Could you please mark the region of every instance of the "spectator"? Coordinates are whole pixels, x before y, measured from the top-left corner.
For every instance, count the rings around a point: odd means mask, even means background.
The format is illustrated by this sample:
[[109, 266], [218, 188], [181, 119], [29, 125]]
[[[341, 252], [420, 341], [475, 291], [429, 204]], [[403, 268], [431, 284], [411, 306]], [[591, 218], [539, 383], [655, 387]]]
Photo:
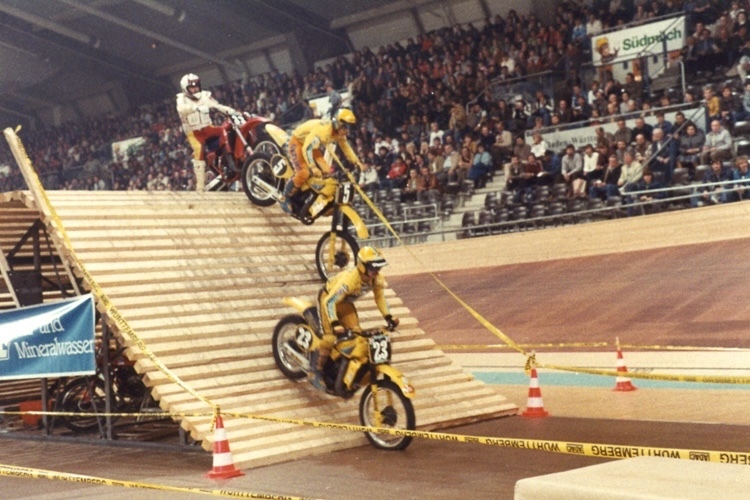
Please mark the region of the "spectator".
[[442, 130], [440, 130], [438, 122], [431, 122], [430, 126], [429, 141], [430, 146], [433, 146], [435, 144], [435, 140], [438, 139], [442, 145], [445, 132]]
[[711, 121], [711, 131], [706, 135], [702, 153], [700, 157], [701, 163], [706, 164], [715, 160], [724, 161], [732, 159], [732, 138], [727, 130], [723, 127], [718, 119]]
[[731, 172], [724, 168], [721, 160], [716, 159], [711, 161], [711, 168], [707, 171], [703, 180], [703, 186], [698, 189], [698, 195], [691, 197], [691, 206], [696, 207], [727, 202], [729, 193], [727, 190], [731, 187], [726, 184], [715, 185], [732, 179]]
[[530, 147], [530, 151], [533, 156], [537, 158], [543, 157], [548, 147], [547, 143], [544, 140], [541, 133], [537, 132], [532, 135], [532, 144]]
[[621, 168], [621, 173], [617, 183], [617, 185], [620, 195], [623, 195], [628, 192], [635, 190], [637, 183], [641, 180], [643, 171], [643, 166], [640, 162], [636, 160], [634, 154], [627, 150], [624, 155], [624, 162]]
[[644, 134], [640, 133], [635, 136], [635, 144], [633, 149], [635, 154], [635, 158], [640, 162], [644, 162], [648, 160], [650, 153], [651, 146], [650, 142], [646, 140]]
[[364, 162], [361, 170], [359, 174], [358, 185], [365, 191], [378, 189], [380, 186], [380, 180], [377, 171], [373, 168], [369, 162]]
[[735, 122], [745, 117], [743, 110], [743, 104], [741, 98], [733, 94], [732, 88], [728, 86], [724, 86], [722, 89], [722, 94], [719, 100], [720, 102], [720, 113], [722, 123], [730, 130], [732, 130]]
[[419, 174], [419, 179], [418, 192], [426, 191], [431, 190], [439, 190], [440, 188], [436, 175], [431, 172], [428, 165], [425, 164], [420, 167]]
[[628, 200], [628, 207], [627, 212], [630, 217], [637, 213], [636, 209], [631, 204], [634, 200], [641, 204], [641, 213], [647, 213], [656, 212], [661, 208], [657, 202], [665, 197], [665, 193], [663, 190], [663, 184], [654, 180], [654, 176], [650, 169], [646, 168], [643, 172], [642, 178], [636, 185], [634, 190], [641, 193], [633, 200]]
[[657, 171], [663, 174], [663, 182], [667, 184], [671, 184], [674, 167], [675, 158], [673, 152], [670, 142], [663, 130], [659, 128], [655, 128], [653, 132], [653, 140], [648, 153], [648, 166], [651, 172]]
[[506, 130], [501, 121], [495, 124], [495, 141], [490, 149], [490, 153], [493, 158], [493, 164], [496, 168], [504, 164], [511, 154], [514, 145], [512, 134]]
[[607, 168], [604, 170], [602, 178], [593, 180], [589, 189], [589, 198], [594, 199], [598, 198], [604, 200], [611, 196], [619, 196], [618, 182], [621, 174], [621, 164], [619, 163], [616, 155], [610, 154], [608, 160]]
[[397, 157], [389, 169], [386, 180], [383, 183], [385, 188], [403, 188], [406, 183], [407, 177], [407, 166], [405, 161], [401, 158]]
[[750, 186], [750, 172], [748, 168], [748, 158], [745, 156], [741, 156], [736, 159], [735, 166], [732, 172], [732, 180], [736, 181], [733, 186], [735, 190], [727, 196], [730, 201], [736, 201], [750, 199], [750, 189], [746, 189]]
[[709, 84], [703, 88], [704, 103], [707, 109], [707, 120], [711, 121], [716, 120], [721, 120], [721, 107], [719, 98], [714, 94], [713, 90]]
[[619, 118], [616, 123], [617, 125], [617, 129], [614, 134], [613, 133], [615, 142], [622, 141], [627, 145], [630, 145], [634, 137], [631, 129], [626, 126], [626, 122], [624, 118]]
[[700, 160], [700, 156], [705, 142], [705, 136], [701, 131], [699, 134], [695, 124], [690, 123], [686, 128], [686, 134], [679, 139], [679, 152], [678, 161], [680, 166], [688, 169], [692, 173]]
[[562, 159], [561, 171], [564, 181], [567, 186], [567, 194], [569, 198], [577, 197], [582, 191], [584, 183], [583, 174], [583, 159], [572, 144], [568, 144], [565, 149], [565, 154]]
[[646, 123], [643, 116], [638, 116], [635, 121], [635, 125], [632, 130], [632, 134], [635, 139], [638, 134], [642, 134], [646, 142], [651, 142], [652, 138], [653, 126]]
[[410, 169], [402, 190], [400, 197], [402, 202], [416, 201], [420, 185], [420, 181], [417, 169]]
[[477, 150], [474, 156], [471, 167], [467, 175], [468, 179], [474, 182], [475, 189], [483, 188], [485, 187], [492, 172], [492, 160], [490, 154], [485, 149], [484, 145], [480, 141], [477, 145]]
[[439, 184], [445, 188], [447, 188], [449, 182], [457, 182], [457, 178], [455, 174], [459, 164], [460, 156], [458, 152], [454, 148], [452, 144], [446, 144], [444, 147], [444, 157], [443, 168], [437, 175]]
[[583, 162], [583, 174], [585, 182], [581, 189], [580, 197], [585, 197], [588, 187], [592, 185], [593, 181], [602, 177], [603, 175], [603, 169], [600, 163], [600, 153], [594, 149], [593, 145], [588, 144], [584, 147]]
[[519, 157], [515, 154], [513, 154], [508, 165], [507, 173], [505, 177], [506, 181], [506, 190], [514, 193], [514, 199], [516, 198], [515, 194], [517, 190], [523, 187], [523, 180], [524, 166], [521, 162]]
[[454, 169], [454, 171], [450, 174], [453, 179], [454, 177], [460, 186], [466, 178], [471, 167], [473, 162], [473, 155], [468, 147], [464, 146], [461, 150], [458, 163]]

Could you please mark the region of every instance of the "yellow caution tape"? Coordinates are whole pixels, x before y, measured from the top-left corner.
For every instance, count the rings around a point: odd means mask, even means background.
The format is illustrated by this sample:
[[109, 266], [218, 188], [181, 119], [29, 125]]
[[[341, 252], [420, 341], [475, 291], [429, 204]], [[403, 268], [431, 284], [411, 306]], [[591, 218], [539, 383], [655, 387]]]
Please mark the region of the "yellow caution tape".
[[[501, 340], [510, 348], [515, 350], [526, 357], [526, 371], [528, 372], [532, 366], [543, 367], [549, 369], [587, 373], [598, 375], [617, 376], [623, 376], [617, 372], [612, 371], [583, 369], [575, 367], [563, 367], [550, 365], [536, 364], [535, 353], [528, 353], [525, 349], [534, 345], [516, 343], [486, 319], [459, 297], [432, 272], [402, 240], [379, 209], [359, 186], [353, 176], [343, 165], [337, 155], [332, 153], [332, 157], [344, 172], [361, 197], [396, 239], [439, 285], [475, 319], [489, 331]], [[637, 377], [633, 374], [635, 378], [648, 378], [656, 380], [666, 380], [692, 382], [721, 383], [746, 384], [750, 383], [750, 377], [684, 376], [656, 375], [637, 374]], [[683, 348], [673, 347], [669, 349], [694, 350], [715, 350], [710, 348], [687, 347]], [[644, 349], [649, 347], [628, 346], [631, 347]], [[665, 346], [653, 346], [650, 348], [657, 349]], [[471, 348], [471, 346], [457, 346], [461, 348]], [[605, 342], [596, 345], [607, 345]], [[569, 346], [576, 344], [565, 344]]]
[[603, 370], [590, 368], [549, 365], [541, 363], [535, 363], [535, 367], [554, 370], [617, 377], [667, 381], [688, 382], [710, 383], [719, 384], [750, 384], [750, 377], [742, 376], [723, 376], [701, 375], [678, 375], [645, 373], [636, 371], [620, 372], [612, 370]]
[[[549, 343], [527, 344], [517, 344], [526, 349], [551, 348], [581, 348], [604, 347], [610, 345], [606, 342], [582, 342], [578, 343]], [[495, 349], [512, 349], [512, 347], [505, 344], [488, 344], [484, 345], [478, 344], [476, 345], [436, 345], [435, 348], [442, 350], [472, 350]]]
[[655, 456], [724, 463], [736, 463], [750, 465], [750, 453], [726, 451], [715, 451], [604, 444], [586, 443], [508, 437], [490, 437], [452, 434], [439, 432], [402, 430], [389, 428], [368, 427], [350, 424], [327, 423], [262, 416], [251, 416], [233, 413], [224, 413], [224, 415], [239, 418], [247, 418], [300, 425], [319, 428], [331, 428], [359, 432], [370, 432], [442, 441], [483, 444], [498, 447], [537, 450], [558, 453], [621, 459], [642, 456]]
[[[742, 352], [750, 350], [746, 348], [716, 347], [682, 346], [656, 345], [620, 344], [621, 348], [633, 350], [698, 351], [737, 352]], [[525, 344], [517, 344], [527, 349], [554, 348], [582, 348], [609, 347], [614, 345], [608, 342], [569, 342], [567, 343], [547, 343]], [[513, 347], [503, 344], [447, 344], [445, 345], [436, 345], [435, 348], [442, 350], [478, 350], [501, 349], [509, 349]]]
[[7, 128], [4, 133], [19, 166], [26, 165], [20, 169], [28, 174], [27, 182], [30, 188], [36, 195], [37, 203], [42, 200], [48, 212], [52, 222], [56, 227], [68, 250], [71, 258], [83, 274], [85, 280], [100, 303], [104, 306], [106, 314], [115, 322], [121, 332], [127, 335], [138, 347], [171, 382], [175, 383], [197, 399], [218, 411], [216, 405], [189, 386], [163, 364], [147, 347], [145, 343], [135, 332], [121, 315], [119, 311], [111, 302], [108, 297], [87, 270], [77, 256], [62, 222], [51, 203], [35, 171], [20, 139], [11, 129]]
[[225, 497], [261, 499], [293, 500], [306, 498], [283, 495], [256, 493], [233, 490], [220, 489], [214, 490], [192, 487], [180, 487], [111, 479], [85, 475], [51, 471], [41, 469], [6, 465], [0, 464], [0, 475], [10, 477], [57, 480], [103, 486], [116, 486], [129, 488], [191, 493]]
[[[369, 432], [434, 440], [487, 445], [499, 447], [528, 449], [559, 453], [610, 458], [628, 458], [640, 456], [661, 456], [681, 459], [744, 464], [750, 465], [750, 453], [727, 451], [696, 450], [594, 443], [586, 443], [507, 437], [496, 437], [465, 435], [428, 431], [409, 430], [366, 426], [351, 424], [312, 421], [262, 415], [257, 415], [229, 412], [223, 412], [222, 416], [237, 418], [257, 420], [316, 428], [324, 428], [342, 430], [352, 432]], [[182, 413], [172, 414], [164, 413], [163, 416], [180, 417], [212, 417], [211, 413]], [[18, 412], [0, 411], [0, 414], [58, 415], [61, 413], [38, 411]], [[76, 413], [77, 416], [102, 416], [102, 414]]]
[[432, 272], [402, 240], [386, 218], [378, 208], [360, 187], [350, 172], [345, 168], [336, 154], [332, 152], [332, 157], [347, 176], [350, 181], [362, 198], [370, 208], [388, 229], [395, 238], [442, 288], [481, 324], [488, 330], [512, 348], [516, 350], [523, 355], [528, 356], [527, 352], [520, 346], [493, 325], [459, 297]]

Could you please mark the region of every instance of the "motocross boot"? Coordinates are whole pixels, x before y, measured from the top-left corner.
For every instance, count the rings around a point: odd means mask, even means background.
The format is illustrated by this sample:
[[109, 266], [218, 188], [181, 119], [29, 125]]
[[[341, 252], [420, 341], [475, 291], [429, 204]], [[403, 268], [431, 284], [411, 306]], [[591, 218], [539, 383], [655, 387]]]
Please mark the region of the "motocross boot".
[[328, 390], [324, 379], [323, 372], [324, 366], [328, 359], [329, 355], [328, 353], [321, 354], [320, 352], [316, 351], [310, 355], [310, 369], [308, 377], [311, 384], [317, 389], [324, 392]]
[[290, 215], [294, 215], [294, 212], [292, 202], [294, 197], [300, 192], [300, 188], [296, 187], [291, 181], [288, 181], [285, 188], [284, 193], [284, 200], [280, 206], [284, 212]]

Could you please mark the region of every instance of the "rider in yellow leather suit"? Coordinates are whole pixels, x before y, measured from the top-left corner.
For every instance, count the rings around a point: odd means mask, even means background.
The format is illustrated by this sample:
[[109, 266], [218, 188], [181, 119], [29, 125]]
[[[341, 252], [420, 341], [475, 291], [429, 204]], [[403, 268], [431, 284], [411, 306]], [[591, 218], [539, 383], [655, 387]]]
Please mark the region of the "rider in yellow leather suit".
[[311, 356], [310, 371], [310, 381], [317, 389], [326, 390], [322, 375], [322, 371], [329, 357], [338, 336], [349, 330], [359, 331], [360, 327], [356, 308], [353, 302], [361, 296], [372, 290], [377, 307], [391, 330], [399, 325], [399, 320], [391, 315], [384, 294], [386, 283], [379, 270], [388, 263], [375, 247], [365, 246], [357, 253], [357, 266], [344, 271], [329, 279], [320, 292], [318, 298], [318, 308], [323, 334], [318, 351]]
[[[295, 171], [291, 181], [287, 183], [285, 190], [285, 199], [281, 206], [286, 213], [292, 213], [291, 200], [301, 192], [302, 187], [311, 175], [319, 177], [330, 172], [330, 166], [324, 157], [325, 150], [331, 144], [337, 144], [348, 160], [361, 168], [361, 163], [356, 154], [347, 141], [347, 135], [350, 128], [356, 124], [356, 119], [352, 111], [347, 108], [339, 108], [331, 120], [315, 119], [309, 120], [300, 125], [292, 132], [288, 147], [288, 157]], [[303, 206], [299, 212], [304, 213]]]

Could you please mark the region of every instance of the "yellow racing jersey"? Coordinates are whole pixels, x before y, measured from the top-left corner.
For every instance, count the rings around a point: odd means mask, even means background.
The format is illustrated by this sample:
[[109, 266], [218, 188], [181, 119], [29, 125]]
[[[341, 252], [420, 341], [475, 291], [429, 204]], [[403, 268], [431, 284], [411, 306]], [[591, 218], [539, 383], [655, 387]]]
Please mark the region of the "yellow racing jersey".
[[313, 119], [307, 121], [296, 128], [292, 133], [292, 138], [302, 145], [302, 153], [306, 164], [310, 167], [317, 164], [323, 173], [329, 173], [330, 167], [323, 159], [322, 155], [314, 155], [315, 151], [319, 151], [323, 152], [330, 144], [337, 144], [348, 160], [354, 164], [359, 166], [361, 163], [346, 139], [346, 133], [335, 133], [331, 120]]
[[384, 291], [387, 285], [383, 276], [379, 273], [372, 283], [365, 283], [358, 269], [355, 267], [341, 272], [329, 280], [325, 286], [320, 300], [320, 304], [327, 314], [328, 318], [331, 322], [338, 320], [336, 309], [338, 304], [342, 302], [352, 302], [371, 291], [373, 292], [376, 305], [384, 318], [390, 314]]

